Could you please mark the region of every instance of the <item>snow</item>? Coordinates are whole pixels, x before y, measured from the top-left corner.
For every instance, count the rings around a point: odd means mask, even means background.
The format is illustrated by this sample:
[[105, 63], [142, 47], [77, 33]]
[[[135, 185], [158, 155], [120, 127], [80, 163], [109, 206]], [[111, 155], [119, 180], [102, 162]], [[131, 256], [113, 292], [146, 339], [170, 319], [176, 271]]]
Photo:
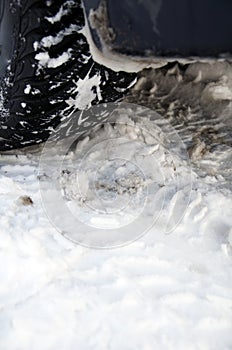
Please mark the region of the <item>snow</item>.
[[31, 90], [31, 85], [29, 84], [27, 84], [25, 90], [24, 88], [24, 93], [27, 94], [29, 94]]
[[[66, 101], [69, 106], [74, 106], [74, 107], [79, 109], [80, 110], [84, 110], [89, 107], [91, 107], [92, 103], [95, 99], [97, 94], [97, 96], [99, 101], [103, 100], [102, 99], [100, 88], [101, 78], [100, 74], [96, 74], [90, 78], [89, 73], [84, 77], [84, 79], [79, 78], [77, 82], [74, 82], [76, 86], [73, 90], [72, 92], [77, 94], [75, 98], [71, 98]], [[93, 87], [96, 87], [96, 94], [93, 90]]]
[[[152, 189], [156, 191], [153, 195], [157, 207], [163, 188], [154, 187], [154, 182], [164, 181], [158, 170], [166, 176], [167, 194], [162, 213], [168, 213], [178, 219], [185, 205], [185, 188], [188, 183], [189, 163], [181, 158], [183, 149], [172, 146], [162, 132], [166, 128], [159, 124], [162, 130], [154, 128], [154, 134], [147, 131], [149, 124], [146, 118], [135, 123], [122, 115], [114, 126], [106, 125], [88, 136], [64, 157], [56, 147], [50, 155], [47, 148], [45, 154], [38, 149], [34, 152], [1, 155], [0, 182], [0, 233], [1, 237], [0, 260], [0, 336], [0, 349], [18, 350], [93, 349], [125, 350], [134, 349], [200, 349], [204, 350], [231, 349], [232, 345], [231, 329], [232, 325], [231, 265], [232, 218], [231, 214], [232, 202], [231, 188], [223, 188], [215, 175], [203, 177], [192, 171], [192, 187], [191, 196], [183, 218], [169, 235], [164, 232], [165, 223], [162, 219], [141, 236], [126, 242], [116, 249], [106, 245], [105, 249], [88, 249], [85, 239], [80, 246], [66, 238], [54, 226], [55, 215], [62, 216], [62, 221], [66, 220], [65, 213], [60, 212], [60, 202], [51, 202], [51, 212], [43, 210], [48, 208], [43, 196], [43, 189], [48, 193], [54, 189], [53, 182], [60, 185], [59, 191], [64, 203], [74, 203], [79, 210], [78, 219], [90, 218], [91, 206], [97, 203], [89, 184], [96, 169], [101, 170], [98, 180], [106, 183], [110, 191], [101, 188], [97, 194], [112, 209], [124, 207], [130, 213], [130, 202], [125, 201], [126, 197], [143, 199], [144, 183], [147, 179], [151, 157], [158, 161], [154, 166], [157, 172], [152, 179], [153, 183], [147, 199], [151, 199]], [[79, 176], [81, 193], [85, 195], [85, 201], [79, 202], [74, 180], [76, 172]], [[140, 155], [140, 168], [145, 175], [145, 181], [139, 171], [134, 179], [126, 175], [136, 173], [137, 165], [136, 155]], [[116, 174], [123, 181], [117, 187], [125, 190], [118, 193], [114, 188]], [[140, 216], [141, 229], [148, 217], [145, 209]], [[45, 173], [41, 172], [44, 158], [50, 161]], [[158, 145], [154, 143], [154, 137], [163, 138], [163, 142]], [[180, 195], [177, 199], [174, 189], [178, 182]], [[117, 227], [119, 236], [125, 222], [122, 215], [121, 227]], [[70, 163], [73, 167], [71, 173], [65, 170]], [[131, 227], [135, 233], [137, 228], [132, 219]], [[83, 164], [82, 173], [78, 166], [78, 162]], [[114, 217], [116, 221], [119, 217], [116, 210]], [[123, 169], [120, 161], [126, 159]], [[174, 172], [172, 160], [177, 168]], [[112, 140], [106, 148], [106, 141]], [[132, 182], [134, 191], [130, 192]], [[179, 180], [174, 176], [177, 171]], [[89, 234], [86, 229], [87, 240]]]
[[209, 91], [212, 95], [215, 100], [232, 100], [232, 87], [229, 88], [228, 86], [222, 86], [221, 84], [218, 86], [211, 86], [209, 87]]
[[86, 24], [80, 32], [84, 35], [89, 45], [90, 51], [94, 61], [107, 67], [117, 72], [124, 71], [130, 73], [138, 72], [145, 68], [153, 67], [156, 68], [161, 67], [167, 64], [167, 61], [157, 60], [153, 62], [149, 59], [142, 60], [137, 57], [128, 58], [127, 55], [115, 54], [108, 50], [106, 46], [104, 46], [104, 54], [98, 49], [93, 40], [90, 31], [89, 26], [86, 18]]
[[64, 38], [64, 37], [76, 32], [80, 30], [79, 26], [71, 24], [70, 26], [64, 29], [57, 33], [56, 34], [55, 36], [50, 35], [46, 37], [43, 38], [39, 44], [40, 47], [46, 48], [50, 48], [51, 46], [59, 44]]
[[[45, 17], [49, 22], [53, 24], [57, 22], [60, 22], [64, 16], [68, 14], [70, 12], [70, 8], [69, 7], [73, 5], [73, 1], [72, 0], [68, 0], [64, 2], [64, 3], [60, 8], [56, 14], [52, 17]], [[49, 6], [49, 3], [48, 4]]]
[[71, 55], [71, 50], [69, 49], [68, 48], [67, 52], [63, 52], [61, 55], [56, 58], [52, 58], [50, 57], [48, 52], [41, 52], [35, 55], [35, 59], [39, 62], [39, 66], [42, 67], [55, 68], [62, 65], [63, 64], [68, 61]]
[[[148, 120], [149, 110], [138, 110], [140, 117], [135, 122], [132, 116], [134, 111], [132, 107], [123, 112], [112, 125], [105, 124], [103, 128], [98, 127], [74, 146], [69, 152], [57, 146], [52, 148], [47, 144], [45, 148], [0, 155], [0, 350], [55, 350], [60, 349], [103, 350], [151, 350], [197, 350], [232, 349], [232, 228], [231, 147], [226, 143], [204, 158], [207, 149], [205, 141], [198, 139], [189, 152], [192, 162], [196, 163], [192, 170], [182, 141], [171, 126], [156, 114], [152, 123]], [[177, 121], [176, 128], [187, 133], [186, 140], [193, 135], [183, 123], [183, 118], [172, 117], [183, 97], [188, 108], [187, 118], [199, 129], [206, 120], [199, 114], [200, 122], [194, 115], [195, 111], [190, 104], [194, 95], [202, 111], [214, 112], [211, 122], [217, 125], [221, 122], [221, 100], [230, 102], [232, 89], [229, 80], [213, 81], [213, 76], [222, 73], [229, 78], [231, 71], [229, 64], [219, 63], [215, 65], [191, 64], [186, 71], [187, 81], [175, 67], [164, 76], [158, 72], [154, 80], [147, 96], [154, 105], [158, 93], [159, 104], [154, 109], [162, 108], [162, 102], [169, 106], [166, 114]], [[137, 71], [149, 66], [163, 66], [166, 62], [142, 62], [136, 58], [128, 60], [108, 52], [103, 56], [94, 46], [87, 25], [81, 30], [88, 40], [95, 60], [116, 70]], [[34, 44], [37, 59], [41, 67], [58, 67], [71, 57], [68, 51], [56, 58], [51, 58], [46, 50], [54, 43], [58, 43], [75, 28], [70, 27], [54, 36], [49, 36]], [[70, 105], [83, 109], [89, 106], [95, 97], [93, 86], [100, 102], [101, 96], [99, 90], [100, 76], [87, 76], [76, 83], [76, 98], [68, 101]], [[47, 19], [51, 24], [61, 20], [72, 1], [67, 1], [56, 15]], [[138, 94], [149, 86], [147, 77], [141, 77], [134, 90]], [[86, 122], [80, 112], [78, 126]], [[32, 86], [27, 84], [24, 93], [29, 94]], [[196, 95], [196, 85], [203, 86]], [[191, 94], [187, 86], [191, 82]], [[33, 95], [39, 91], [33, 88]], [[137, 104], [141, 102], [136, 94]], [[212, 100], [218, 103], [218, 110]], [[176, 74], [178, 82], [172, 77]]]

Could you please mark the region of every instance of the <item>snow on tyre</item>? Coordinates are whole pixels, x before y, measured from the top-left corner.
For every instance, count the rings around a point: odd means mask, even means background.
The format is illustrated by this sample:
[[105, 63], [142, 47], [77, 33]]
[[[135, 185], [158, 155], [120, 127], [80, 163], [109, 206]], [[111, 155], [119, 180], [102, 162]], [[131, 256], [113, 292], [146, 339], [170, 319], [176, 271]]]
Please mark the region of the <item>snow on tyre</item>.
[[[92, 105], [104, 102], [118, 101], [124, 95], [136, 79], [136, 75], [123, 72], [115, 72], [93, 61], [84, 32], [85, 24], [84, 11], [80, 0], [51, 0], [47, 1], [27, 0], [16, 1], [2, 0], [1, 5], [1, 18], [0, 23], [1, 27], [0, 86], [0, 105], [1, 109], [0, 130], [0, 151], [23, 147], [43, 142], [48, 138], [52, 130], [64, 120], [72, 120], [74, 111], [87, 109]], [[90, 129], [94, 118], [92, 114], [86, 122]]]

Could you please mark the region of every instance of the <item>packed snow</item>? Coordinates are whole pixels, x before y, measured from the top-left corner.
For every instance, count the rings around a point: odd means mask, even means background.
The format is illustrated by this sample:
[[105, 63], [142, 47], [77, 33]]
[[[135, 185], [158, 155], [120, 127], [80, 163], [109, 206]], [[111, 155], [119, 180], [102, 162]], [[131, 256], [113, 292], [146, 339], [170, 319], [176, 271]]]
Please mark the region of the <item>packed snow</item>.
[[[231, 214], [232, 202], [231, 188], [222, 188], [216, 176], [199, 177], [195, 170], [191, 171], [192, 189], [188, 205], [183, 216], [183, 205], [187, 194], [184, 190], [189, 182], [189, 163], [181, 158], [181, 153], [171, 152], [164, 139], [158, 148], [147, 131], [144, 138], [138, 139], [139, 129], [148, 130], [149, 122], [145, 119], [132, 125], [125, 116], [114, 124], [101, 127], [81, 141], [63, 157], [55, 148], [53, 154], [46, 151], [44, 156], [39, 149], [25, 153], [1, 155], [0, 182], [1, 215], [0, 220], [1, 233], [0, 270], [1, 283], [0, 290], [1, 310], [0, 317], [0, 350], [100, 349], [153, 349], [211, 349], [232, 349], [232, 299], [231, 288], [232, 218]], [[130, 196], [141, 210], [142, 203], [149, 162], [153, 156], [157, 175], [150, 178], [153, 185], [149, 190], [147, 199], [154, 200], [157, 207], [162, 191], [166, 188], [167, 194], [162, 212], [178, 218], [178, 224], [169, 234], [165, 233], [165, 216], [155, 223], [141, 236], [136, 235], [137, 224], [132, 219], [130, 226], [132, 235], [117, 248], [104, 237], [106, 243], [97, 246], [104, 249], [93, 249], [97, 245], [89, 231], [81, 232], [83, 227], [91, 229], [94, 224], [87, 221], [98, 213], [98, 223], [101, 216], [94, 206], [91, 214], [90, 207], [97, 204], [96, 198], [100, 197], [112, 209], [123, 209], [125, 203], [125, 216], [121, 215], [120, 225], [115, 227], [119, 237], [130, 213], [131, 202], [126, 200]], [[69, 216], [60, 211], [60, 202], [44, 202], [44, 191], [48, 193], [54, 188], [54, 182], [59, 185], [60, 194]], [[76, 225], [70, 236], [54, 226], [54, 221], [60, 224], [76, 214], [81, 226]], [[88, 181], [93, 180], [94, 167], [101, 170], [97, 180], [99, 185], [93, 198]], [[136, 214], [140, 223], [146, 224], [147, 212], [138, 210]], [[75, 185], [75, 172], [80, 176], [82, 201]], [[174, 189], [177, 183], [175, 176], [176, 171], [179, 175], [178, 186], [181, 195], [177, 201]], [[95, 234], [106, 230], [104, 214]], [[44, 159], [51, 157], [46, 173], [42, 172]], [[78, 159], [84, 164], [85, 174], [79, 174]], [[169, 182], [164, 183], [158, 171], [163, 172]], [[136, 162], [136, 155], [140, 154], [139, 171]], [[117, 182], [115, 176], [120, 173], [124, 175], [117, 178], [125, 181]], [[123, 157], [126, 161], [123, 170], [120, 161]], [[124, 153], [119, 155], [116, 149], [124, 149]], [[163, 136], [160, 132], [155, 134], [156, 139]], [[137, 178], [130, 178], [131, 174], [137, 174]], [[108, 235], [116, 232], [108, 229]], [[112, 163], [111, 159], [117, 159], [117, 163]], [[71, 236], [73, 232], [77, 233], [76, 237]], [[109, 148], [104, 144], [108, 140]], [[61, 215], [61, 221], [55, 219]], [[76, 165], [71, 169], [66, 167]]]

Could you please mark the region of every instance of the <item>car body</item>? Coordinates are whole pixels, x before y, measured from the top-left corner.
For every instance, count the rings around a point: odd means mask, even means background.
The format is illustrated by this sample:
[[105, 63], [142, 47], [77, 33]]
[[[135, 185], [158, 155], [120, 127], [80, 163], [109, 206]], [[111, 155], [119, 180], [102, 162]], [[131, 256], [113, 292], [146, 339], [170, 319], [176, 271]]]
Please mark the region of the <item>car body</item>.
[[127, 60], [129, 56], [132, 60], [152, 62], [155, 64], [176, 60], [184, 62], [195, 60], [201, 60], [220, 59], [224, 58], [231, 59], [232, 49], [232, 29], [231, 24], [232, 2], [228, 0], [179, 0], [177, 1], [167, 0], [84, 0], [84, 4], [89, 27], [93, 41], [97, 49], [105, 56], [117, 60], [117, 57], [122, 56]]

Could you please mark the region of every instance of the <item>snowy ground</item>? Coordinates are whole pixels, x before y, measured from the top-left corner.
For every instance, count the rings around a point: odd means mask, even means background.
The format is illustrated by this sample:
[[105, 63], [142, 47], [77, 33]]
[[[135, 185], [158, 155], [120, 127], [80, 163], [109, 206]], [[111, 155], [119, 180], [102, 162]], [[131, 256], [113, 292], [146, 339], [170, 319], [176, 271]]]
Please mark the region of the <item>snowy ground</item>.
[[[181, 349], [205, 350], [232, 349], [232, 214], [232, 194], [229, 180], [217, 171], [202, 175], [194, 168], [191, 175], [192, 187], [191, 196], [187, 208], [186, 203], [189, 193], [189, 164], [181, 158], [181, 154], [165, 152], [165, 139], [158, 149], [156, 143], [145, 137], [138, 139], [139, 129], [128, 127], [126, 119], [122, 119], [124, 126], [116, 123], [114, 128], [106, 126], [80, 143], [67, 159], [78, 166], [71, 170], [58, 153], [45, 153], [51, 159], [45, 174], [39, 151], [26, 153], [2, 155], [0, 159], [0, 233], [1, 237], [0, 256], [0, 350], [70, 350], [75, 349], [98, 350], [128, 350]], [[93, 246], [103, 247], [102, 242], [92, 240], [93, 236], [87, 231], [83, 238], [83, 227], [98, 227], [94, 237], [105, 228], [105, 216], [98, 209], [98, 196], [111, 206], [118, 209], [115, 213], [117, 220], [111, 222], [119, 236], [126, 219], [130, 218], [130, 230], [124, 241], [112, 241], [102, 249], [94, 249]], [[60, 202], [48, 203], [49, 191], [54, 188], [54, 182], [60, 183], [63, 202], [74, 204], [81, 229], [75, 226], [75, 240], [89, 246], [77, 245], [58, 232], [53, 223], [61, 224], [67, 219], [60, 209]], [[149, 179], [147, 199], [153, 203], [156, 210], [162, 198], [161, 219], [139, 238], [136, 229], [148, 223], [151, 207], [141, 213], [144, 184]], [[101, 170], [96, 193], [93, 199], [90, 183], [94, 173], [93, 166]], [[177, 222], [182, 218], [177, 228], [166, 234], [166, 221], [169, 214]], [[149, 174], [150, 155], [155, 156], [158, 166]], [[73, 181], [80, 178], [83, 196], [73, 186]], [[115, 177], [119, 168], [127, 182], [119, 183]], [[77, 159], [82, 159], [87, 177], [81, 175]], [[54, 165], [57, 161], [61, 168], [61, 177], [55, 173]], [[113, 163], [108, 160], [126, 158], [126, 163]], [[144, 157], [139, 163], [139, 171], [135, 166], [138, 159], [135, 155]], [[103, 217], [103, 228], [96, 219], [96, 215]], [[124, 209], [121, 202], [128, 204], [125, 208], [126, 217], [121, 214]], [[128, 197], [133, 198], [134, 208], [129, 204]], [[157, 134], [156, 142], [163, 135]], [[167, 195], [162, 199], [164, 188]], [[122, 247], [110, 249], [117, 244]], [[180, 197], [176, 196], [176, 187]], [[120, 158], [117, 149], [121, 150]], [[138, 226], [136, 220], [139, 216]]]
[[[232, 161], [232, 64], [227, 62], [213, 62], [209, 64], [199, 63], [182, 66], [175, 64], [156, 70], [141, 71], [138, 81], [125, 102], [148, 106], [162, 115], [168, 124], [156, 120], [162, 131], [141, 119], [134, 124], [124, 116], [113, 126], [106, 125], [79, 142], [68, 154], [60, 152], [62, 148], [48, 148], [41, 154], [41, 149], [0, 155], [0, 350], [224, 350], [232, 349]], [[55, 37], [47, 37], [35, 44], [36, 56], [40, 66], [57, 67], [69, 59], [71, 54], [70, 49], [55, 60], [45, 51], [78, 27], [71, 27]], [[92, 91], [100, 84], [100, 76], [79, 80], [73, 91], [78, 92], [75, 99], [69, 99], [69, 105], [83, 109], [91, 104], [96, 95], [101, 102], [101, 95]], [[139, 70], [140, 65], [135, 67], [123, 61], [117, 63], [118, 69]], [[54, 22], [60, 20], [66, 9], [62, 7], [56, 16], [47, 19]], [[28, 84], [24, 94], [35, 93]], [[86, 26], [80, 32], [89, 38]], [[179, 132], [180, 140], [172, 127]], [[187, 147], [184, 151], [181, 139]], [[23, 109], [27, 105], [22, 101]]]

